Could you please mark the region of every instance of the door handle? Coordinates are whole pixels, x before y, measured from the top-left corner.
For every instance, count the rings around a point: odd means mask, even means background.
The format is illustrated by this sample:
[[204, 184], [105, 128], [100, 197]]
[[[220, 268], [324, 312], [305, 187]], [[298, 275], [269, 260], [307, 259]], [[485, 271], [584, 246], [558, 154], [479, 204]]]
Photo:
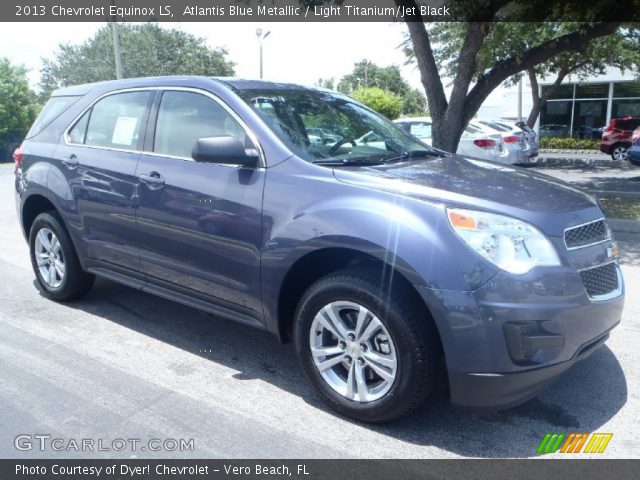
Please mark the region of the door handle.
[[67, 168], [71, 169], [75, 169], [79, 164], [79, 162], [76, 155], [72, 154], [67, 157], [62, 158], [62, 162]]
[[138, 176], [139, 180], [150, 188], [153, 189], [158, 189], [164, 187], [165, 182], [164, 178], [157, 172], [154, 171], [148, 174], [142, 174]]

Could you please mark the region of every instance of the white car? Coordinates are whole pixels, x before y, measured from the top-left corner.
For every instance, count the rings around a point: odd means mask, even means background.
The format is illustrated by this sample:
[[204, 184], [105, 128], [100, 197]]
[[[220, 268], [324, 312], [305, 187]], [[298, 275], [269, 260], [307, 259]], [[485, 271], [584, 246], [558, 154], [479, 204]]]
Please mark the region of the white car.
[[510, 159], [509, 163], [525, 164], [529, 162], [530, 157], [534, 155], [531, 139], [529, 134], [521, 128], [515, 125], [511, 125], [504, 122], [481, 120], [472, 122], [476, 126], [483, 128], [490, 132], [501, 134], [506, 145], [510, 153]]
[[[458, 145], [457, 154], [467, 156], [503, 163], [509, 163], [509, 152], [500, 134], [495, 132], [491, 133], [479, 127], [472, 125], [468, 125], [465, 129]], [[411, 118], [404, 118], [393, 121], [407, 132], [425, 143], [431, 145], [432, 139], [431, 131], [432, 121], [431, 117], [415, 117]]]

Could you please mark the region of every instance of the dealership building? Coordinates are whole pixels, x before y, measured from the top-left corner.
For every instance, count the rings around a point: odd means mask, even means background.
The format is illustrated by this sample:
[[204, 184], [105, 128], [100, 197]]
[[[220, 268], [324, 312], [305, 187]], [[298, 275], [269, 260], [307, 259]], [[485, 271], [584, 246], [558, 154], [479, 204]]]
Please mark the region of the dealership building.
[[[603, 75], [584, 78], [568, 77], [550, 96], [539, 117], [536, 128], [542, 135], [561, 137], [571, 136], [576, 137], [592, 137], [601, 135], [602, 127], [607, 126], [612, 118], [628, 116], [640, 116], [640, 80], [631, 72], [623, 73], [616, 69], [610, 69]], [[498, 89], [487, 99], [478, 112], [479, 119], [500, 119], [517, 120], [518, 86]], [[524, 77], [522, 92], [522, 115], [526, 119], [532, 106], [531, 87]], [[540, 82], [540, 95], [549, 88], [553, 78], [548, 78]]]

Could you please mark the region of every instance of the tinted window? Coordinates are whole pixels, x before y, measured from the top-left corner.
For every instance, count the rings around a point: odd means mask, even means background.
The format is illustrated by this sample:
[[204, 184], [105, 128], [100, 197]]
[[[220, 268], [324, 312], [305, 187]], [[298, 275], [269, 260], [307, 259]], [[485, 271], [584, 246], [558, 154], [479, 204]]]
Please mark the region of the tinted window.
[[640, 97], [640, 82], [622, 82], [620, 83], [614, 83], [614, 90], [613, 97]]
[[80, 98], [79, 96], [62, 96], [58, 97], [51, 97], [45, 105], [27, 134], [27, 138], [31, 137], [37, 134], [58, 117]]
[[607, 98], [609, 95], [609, 83], [590, 83], [588, 84], [580, 84], [576, 86], [575, 98]]
[[640, 100], [624, 99], [626, 100], [613, 100], [612, 109], [612, 118], [624, 117], [631, 116], [640, 116]]
[[542, 95], [548, 95], [548, 99], [568, 99], [573, 98], [573, 91], [574, 87], [573, 84], [563, 84], [556, 86], [542, 86]]
[[[125, 149], [137, 149], [139, 141], [143, 119], [151, 96], [151, 92], [145, 91], [137, 91], [111, 95], [100, 100], [92, 107], [84, 140], [86, 145]], [[81, 119], [80, 123], [85, 119]]]
[[190, 158], [193, 147], [198, 139], [206, 137], [225, 136], [232, 136], [245, 141], [245, 132], [238, 122], [218, 103], [205, 95], [189, 92], [168, 91], [163, 94], [158, 114], [154, 144], [154, 152], [180, 157]]

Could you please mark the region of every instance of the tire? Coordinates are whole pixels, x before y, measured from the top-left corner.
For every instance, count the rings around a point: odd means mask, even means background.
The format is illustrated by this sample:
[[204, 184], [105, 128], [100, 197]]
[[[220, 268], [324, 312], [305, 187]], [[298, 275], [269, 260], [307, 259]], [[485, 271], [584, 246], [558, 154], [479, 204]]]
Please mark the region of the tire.
[[627, 158], [629, 162], [633, 165], [638, 166], [640, 166], [640, 158], [636, 159], [633, 158], [629, 155]]
[[[76, 252], [70, 237], [57, 212], [46, 212], [37, 216], [32, 225], [29, 236], [30, 258], [37, 281], [44, 296], [50, 299], [60, 301], [67, 301], [80, 298], [88, 293], [92, 288], [95, 277], [82, 269]], [[52, 274], [46, 273], [53, 270]], [[49, 241], [49, 248], [46, 246]]]
[[[399, 288], [387, 289], [380, 280], [380, 270], [359, 268], [344, 270], [327, 275], [314, 283], [301, 298], [296, 311], [294, 335], [297, 354], [305, 375], [324, 401], [337, 411], [356, 420], [374, 423], [388, 422], [407, 415], [423, 402], [436, 386], [439, 379], [441, 352], [439, 337], [429, 314], [419, 302]], [[347, 329], [334, 336], [326, 326], [327, 311], [332, 311]], [[322, 372], [316, 363], [333, 362], [340, 362]], [[364, 328], [358, 329], [357, 318], [362, 314]], [[318, 355], [323, 349], [331, 349], [331, 355]], [[349, 379], [360, 380], [365, 383], [353, 382], [349, 391]], [[378, 374], [384, 364], [384, 378]], [[339, 339], [340, 333], [345, 339], [342, 346]], [[366, 336], [370, 326], [374, 335]], [[382, 326], [376, 330], [374, 319]], [[343, 334], [351, 332], [352, 337]]]
[[612, 147], [611, 152], [611, 156], [613, 160], [618, 161], [626, 160], [628, 157], [628, 152], [629, 146], [622, 144], [617, 144]]

